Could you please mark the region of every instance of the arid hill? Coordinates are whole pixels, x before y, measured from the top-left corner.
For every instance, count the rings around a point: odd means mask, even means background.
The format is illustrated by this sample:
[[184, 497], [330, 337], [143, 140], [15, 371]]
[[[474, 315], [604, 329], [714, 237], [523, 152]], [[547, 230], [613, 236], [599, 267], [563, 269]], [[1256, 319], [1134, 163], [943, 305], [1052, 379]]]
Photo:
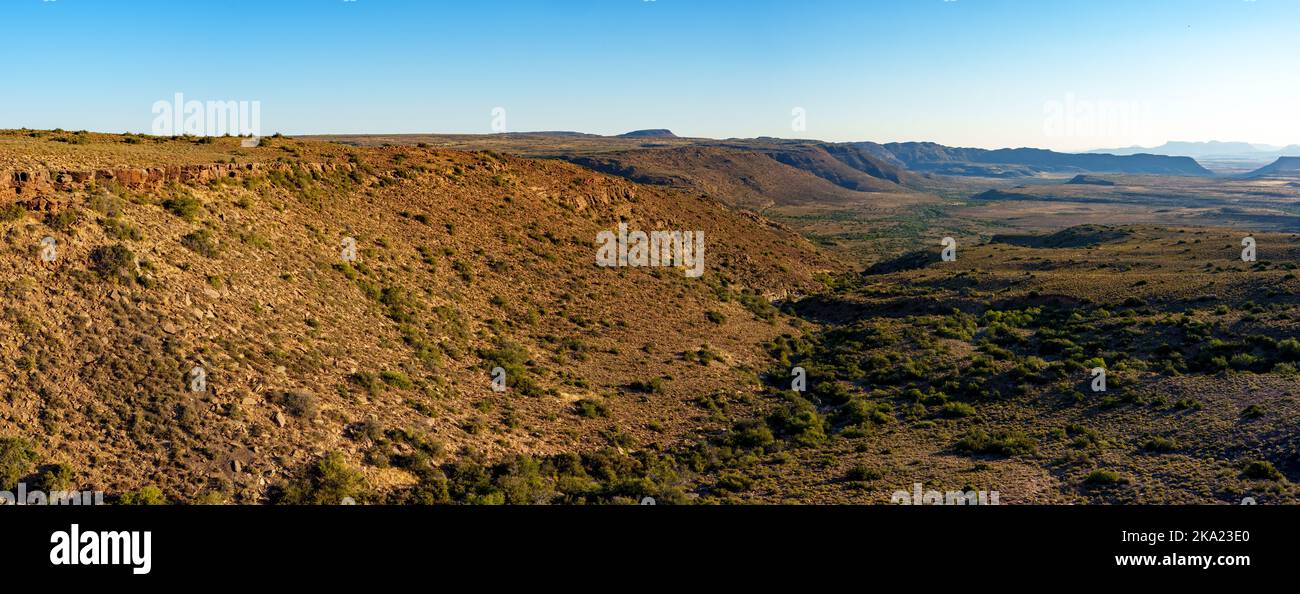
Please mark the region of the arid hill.
[[[39, 455], [33, 482], [55, 467], [70, 483], [136, 499], [149, 492], [173, 501], [261, 502], [286, 497], [330, 503], [328, 495], [304, 495], [302, 484], [331, 469], [358, 469], [341, 492], [382, 500], [469, 499], [445, 465], [510, 461], [519, 456], [600, 453], [613, 463], [637, 465], [628, 452], [671, 447], [727, 425], [691, 403], [705, 395], [735, 411], [763, 409], [754, 372], [767, 366], [761, 343], [790, 330], [789, 319], [770, 303], [821, 287], [813, 276], [842, 266], [778, 225], [691, 192], [641, 185], [563, 162], [414, 147], [367, 148], [267, 137], [258, 148], [242, 148], [237, 138], [195, 139], [15, 131], [0, 133], [0, 159], [6, 170], [0, 190], [0, 276], [6, 279], [0, 322], [0, 436], [29, 440]], [[623, 222], [633, 229], [704, 231], [706, 273], [689, 279], [681, 268], [603, 268], [595, 265], [595, 238]], [[494, 367], [506, 369], [507, 393], [492, 390]], [[349, 237], [355, 239], [356, 261], [344, 258]], [[617, 497], [613, 491], [596, 490], [590, 497]]]
[[756, 210], [778, 206], [791, 206], [803, 204], [842, 204], [865, 200], [864, 191], [899, 189], [893, 183], [871, 177], [824, 157], [828, 155], [795, 151], [768, 153], [709, 147], [685, 147], [634, 151], [571, 158], [572, 162], [597, 171], [621, 176], [640, 183], [672, 186], [716, 196], [725, 196], [728, 203]]
[[879, 194], [906, 193], [914, 177], [900, 167], [854, 145], [768, 138], [720, 140], [682, 138], [652, 130], [612, 137], [529, 134], [433, 136], [322, 136], [317, 138], [362, 146], [390, 144], [421, 144], [440, 147], [496, 151], [527, 156], [564, 159], [642, 183], [689, 188], [712, 195], [732, 204], [753, 209], [822, 203], [826, 204], [867, 203], [880, 199]]

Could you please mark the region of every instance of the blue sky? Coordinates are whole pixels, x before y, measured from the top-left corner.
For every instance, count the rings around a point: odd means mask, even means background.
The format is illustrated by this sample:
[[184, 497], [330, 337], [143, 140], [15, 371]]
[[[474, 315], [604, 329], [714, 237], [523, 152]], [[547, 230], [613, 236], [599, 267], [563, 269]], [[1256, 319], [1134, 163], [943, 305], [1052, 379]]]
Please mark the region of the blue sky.
[[[0, 0], [0, 67], [0, 127], [149, 131], [154, 102], [183, 92], [187, 99], [260, 101], [265, 133], [491, 132], [492, 108], [505, 107], [509, 131], [572, 130], [608, 134], [643, 128], [670, 128], [682, 135], [725, 138], [763, 135], [837, 140], [929, 140], [960, 146], [1037, 146], [1067, 150], [1184, 140], [1235, 140], [1277, 144], [1300, 143], [1300, 2], [1292, 0], [632, 0], [183, 0]], [[794, 127], [793, 109], [804, 109], [806, 127]]]

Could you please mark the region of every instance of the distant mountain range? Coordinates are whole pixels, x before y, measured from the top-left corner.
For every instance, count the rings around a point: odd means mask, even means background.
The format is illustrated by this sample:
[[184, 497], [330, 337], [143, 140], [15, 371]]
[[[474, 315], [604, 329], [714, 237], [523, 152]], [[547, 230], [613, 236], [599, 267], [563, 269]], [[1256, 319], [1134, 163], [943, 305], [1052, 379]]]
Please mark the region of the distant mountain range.
[[1101, 149], [1090, 151], [1086, 154], [1134, 155], [1145, 154], [1191, 157], [1200, 160], [1230, 160], [1267, 162], [1285, 156], [1300, 156], [1300, 145], [1292, 145], [1281, 147], [1240, 142], [1229, 142], [1211, 141], [1209, 142], [1169, 142], [1157, 147], [1133, 147], [1110, 149]]
[[418, 144], [465, 150], [488, 149], [527, 156], [565, 159], [602, 172], [615, 174], [644, 183], [692, 187], [711, 194], [728, 195], [747, 205], [801, 202], [808, 196], [836, 194], [836, 201], [854, 199], [823, 184], [854, 192], [892, 191], [915, 186], [921, 176], [937, 175], [1006, 178], [1026, 178], [1044, 175], [1117, 174], [1207, 176], [1214, 174], [1191, 157], [1148, 154], [1118, 155], [1090, 153], [1067, 153], [1031, 148], [986, 149], [951, 147], [931, 142], [830, 142], [808, 139], [786, 139], [769, 137], [717, 139], [681, 137], [666, 129], [647, 129], [609, 136], [560, 131], [478, 135], [421, 135], [321, 136], [316, 138], [363, 146], [374, 146], [391, 143]]
[[1087, 153], [1082, 154], [1064, 153], [1041, 149], [1023, 148], [990, 150], [973, 148], [953, 148], [929, 142], [883, 143], [852, 143], [861, 146], [868, 147], [878, 156], [913, 171], [938, 174], [995, 177], [1025, 177], [1045, 173], [1117, 173], [1204, 176], [1212, 173], [1190, 157], [1147, 154], [1120, 155]]

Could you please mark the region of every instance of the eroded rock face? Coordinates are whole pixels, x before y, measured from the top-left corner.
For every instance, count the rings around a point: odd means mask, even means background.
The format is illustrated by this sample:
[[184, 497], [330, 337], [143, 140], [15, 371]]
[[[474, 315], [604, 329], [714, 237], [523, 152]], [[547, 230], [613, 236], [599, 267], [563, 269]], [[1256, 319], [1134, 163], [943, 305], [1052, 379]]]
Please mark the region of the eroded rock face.
[[636, 194], [631, 184], [613, 178], [601, 177], [594, 177], [588, 179], [574, 191], [560, 193], [561, 199], [567, 206], [580, 213], [595, 208], [608, 207], [635, 200]]
[[[293, 169], [291, 165], [282, 163], [270, 164], [247, 163], [243, 164], [214, 164], [137, 168], [104, 169], [76, 171], [26, 170], [0, 170], [0, 204], [16, 202], [31, 210], [44, 212], [58, 207], [60, 193], [85, 190], [90, 184], [103, 185], [114, 183], [134, 191], [154, 191], [168, 183], [193, 184], [204, 184], [224, 178], [240, 178], [263, 175], [276, 171], [284, 172]], [[312, 173], [323, 173], [352, 168], [350, 164], [330, 164], [311, 163], [299, 165]]]

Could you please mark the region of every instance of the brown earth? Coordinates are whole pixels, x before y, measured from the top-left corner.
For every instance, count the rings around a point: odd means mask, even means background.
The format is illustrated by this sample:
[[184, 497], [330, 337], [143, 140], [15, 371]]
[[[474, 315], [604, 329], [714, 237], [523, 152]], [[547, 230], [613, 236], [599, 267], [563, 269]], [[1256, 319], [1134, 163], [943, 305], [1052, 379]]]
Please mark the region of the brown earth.
[[[68, 463], [79, 486], [120, 493], [156, 484], [170, 500], [262, 501], [273, 485], [328, 451], [339, 450], [376, 485], [410, 483], [404, 471], [368, 464], [365, 442], [349, 437], [360, 424], [400, 429], [441, 445], [446, 460], [471, 451], [485, 454], [582, 452], [618, 443], [638, 447], [692, 440], [720, 422], [688, 403], [702, 393], [751, 391], [766, 360], [759, 344], [788, 329], [789, 318], [761, 319], [730, 295], [748, 292], [767, 300], [816, 290], [815, 274], [843, 267], [785, 228], [693, 192], [645, 186], [562, 162], [409, 147], [367, 149], [275, 138], [254, 149], [240, 148], [239, 139], [167, 139], [23, 132], [0, 133], [0, 205], [4, 210], [0, 264], [6, 299], [0, 319], [0, 436], [26, 437], [36, 443], [44, 464]], [[640, 229], [701, 230], [706, 236], [706, 275], [688, 279], [680, 269], [604, 268], [594, 265], [595, 235], [621, 222]], [[498, 395], [490, 387], [491, 352], [511, 350], [524, 353], [527, 384]], [[355, 237], [359, 253], [355, 264], [342, 261], [339, 242]], [[601, 403], [605, 415], [587, 419], [574, 404], [581, 399]], [[58, 256], [50, 263], [40, 258], [44, 237], [54, 239]], [[190, 391], [194, 366], [207, 373], [204, 391]], [[628, 383], [659, 379], [662, 388], [640, 393]], [[716, 356], [703, 365], [688, 356], [702, 348]]]

